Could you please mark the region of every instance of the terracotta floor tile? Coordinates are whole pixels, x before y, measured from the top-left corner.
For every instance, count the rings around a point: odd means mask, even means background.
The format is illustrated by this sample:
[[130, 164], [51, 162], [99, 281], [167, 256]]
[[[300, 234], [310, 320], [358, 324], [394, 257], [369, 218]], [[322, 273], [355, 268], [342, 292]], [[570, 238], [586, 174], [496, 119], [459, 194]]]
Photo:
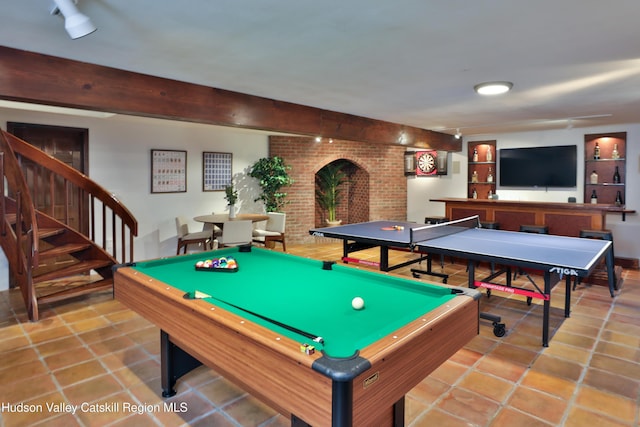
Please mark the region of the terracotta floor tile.
[[538, 371], [574, 381], [578, 381], [582, 374], [584, 368], [577, 363], [549, 356], [543, 354], [536, 360], [532, 366], [532, 369]]
[[548, 347], [545, 351], [545, 355], [556, 357], [575, 362], [583, 366], [587, 364], [591, 356], [590, 352], [582, 348], [566, 344], [560, 339], [558, 339], [558, 334], [554, 339], [553, 344]]
[[122, 385], [110, 374], [99, 376], [70, 386], [62, 389], [70, 404], [80, 405], [85, 402], [92, 402], [98, 400], [106, 399], [106, 397], [117, 393], [123, 391]]
[[511, 363], [520, 364], [524, 366], [530, 366], [537, 357], [542, 348], [539, 348], [535, 351], [528, 348], [528, 346], [525, 348], [509, 343], [501, 343], [492, 350], [490, 354], [491, 358], [500, 359]]
[[87, 349], [83, 347], [79, 347], [67, 352], [54, 354], [43, 359], [44, 361], [51, 371], [57, 370], [71, 365], [75, 365], [94, 358], [93, 354]]
[[63, 387], [101, 375], [103, 375], [107, 372], [97, 360], [90, 360], [85, 362], [58, 370], [53, 373], [59, 384]]
[[593, 411], [588, 410], [577, 406], [575, 406], [570, 409], [569, 414], [565, 422], [563, 427], [583, 427], [587, 426], [592, 427], [632, 427], [634, 424], [623, 423]]
[[141, 362], [129, 365], [125, 368], [114, 371], [114, 374], [124, 385], [129, 387], [137, 384], [160, 376], [160, 365], [159, 361], [149, 359]]
[[495, 376], [511, 382], [517, 382], [526, 371], [526, 366], [518, 363], [515, 363], [507, 359], [500, 357], [496, 357], [493, 355], [487, 355], [481, 359], [475, 367], [477, 371], [491, 374]]
[[100, 357], [100, 361], [111, 371], [115, 371], [146, 360], [152, 358], [141, 346], [136, 346], [134, 347], [129, 347], [123, 350], [113, 352]]
[[113, 352], [117, 352], [131, 347], [135, 347], [136, 343], [128, 337], [124, 336], [115, 336], [115, 337], [102, 341], [98, 341], [93, 343], [88, 346], [96, 355], [101, 356], [109, 354]]
[[84, 344], [74, 335], [64, 337], [56, 340], [44, 342], [44, 343], [37, 344], [36, 348], [41, 357], [45, 358], [57, 354], [70, 352], [82, 346]]
[[246, 394], [245, 396], [224, 407], [224, 411], [229, 415], [237, 422], [242, 425], [250, 426], [253, 425], [258, 426], [277, 416], [276, 412], [251, 396]]
[[222, 407], [234, 400], [235, 400], [247, 393], [245, 391], [239, 388], [222, 378], [217, 379], [207, 383], [197, 388], [197, 390], [218, 407]]
[[461, 388], [456, 388], [445, 394], [437, 405], [439, 409], [450, 413], [455, 414], [461, 418], [477, 425], [486, 425], [487, 423], [499, 409], [500, 405], [496, 402], [473, 392], [467, 391]]
[[545, 373], [532, 370], [529, 370], [526, 374], [521, 383], [521, 385], [557, 396], [566, 400], [570, 399], [577, 387], [576, 382]]
[[522, 411], [534, 417], [539, 418], [553, 425], [558, 425], [561, 421], [568, 404], [566, 400], [551, 395], [546, 393], [524, 387], [520, 387], [513, 393], [508, 404], [512, 407]]
[[586, 386], [579, 387], [576, 403], [581, 406], [600, 413], [611, 418], [630, 424], [635, 421], [637, 414], [637, 406], [635, 400], [623, 398], [619, 395], [616, 395]]
[[83, 424], [89, 427], [99, 427], [107, 425], [134, 414], [125, 410], [124, 402], [132, 406], [139, 403], [132, 399], [128, 393], [122, 392], [115, 395], [112, 395], [106, 398], [91, 402], [85, 402], [84, 410], [80, 410], [78, 416]]
[[634, 399], [640, 394], [640, 382], [622, 375], [617, 375], [610, 372], [596, 369], [589, 369], [584, 377], [583, 382], [585, 384], [598, 389], [611, 392], [627, 398]]
[[468, 421], [446, 412], [438, 409], [433, 409], [423, 414], [419, 415], [411, 425], [413, 427], [432, 427], [436, 426], [441, 427], [465, 427], [474, 426], [468, 422]]
[[627, 377], [640, 382], [640, 364], [617, 358], [612, 356], [595, 353], [591, 360], [590, 366], [601, 370], [608, 371], [614, 374]]
[[409, 392], [409, 395], [416, 400], [421, 401], [426, 404], [431, 404], [440, 398], [445, 393], [450, 390], [451, 386], [429, 376], [421, 382]]
[[48, 373], [43, 373], [43, 374], [26, 378], [10, 384], [3, 383], [3, 387], [0, 387], [0, 402], [16, 403], [29, 400], [42, 395], [48, 394], [57, 389], [52, 376]]
[[10, 367], [3, 367], [0, 371], [0, 384], [7, 386], [13, 383], [22, 381], [29, 378], [46, 374], [49, 372], [48, 368], [39, 360], [37, 359], [18, 364], [17, 363]]
[[548, 423], [538, 418], [522, 412], [509, 408], [505, 408], [498, 413], [494, 420], [490, 423], [490, 427], [513, 427], [517, 426], [528, 427], [549, 427], [554, 425], [549, 423]]
[[465, 376], [457, 385], [458, 386], [479, 394], [500, 403], [502, 403], [515, 387], [515, 383], [501, 379], [491, 375], [480, 372], [474, 371]]
[[[190, 426], [195, 427], [209, 427], [213, 426], [220, 427], [234, 427], [238, 425], [229, 419], [228, 419], [226, 415], [220, 412], [215, 412], [190, 423]], [[269, 424], [269, 427], [277, 427], [277, 424]]]
[[432, 372], [430, 376], [435, 379], [437, 379], [447, 384], [453, 385], [463, 374], [469, 372], [470, 368], [450, 361], [445, 361], [442, 365]]
[[60, 393], [56, 391], [30, 399], [17, 403], [26, 405], [24, 409], [14, 411], [12, 410], [3, 411], [2, 415], [2, 419], [4, 427], [20, 427], [29, 426], [62, 415], [62, 413], [49, 411], [46, 404], [49, 404], [66, 401]]
[[18, 365], [37, 360], [39, 358], [39, 354], [31, 347], [23, 347], [12, 351], [6, 352], [2, 354], [2, 369], [6, 369], [11, 367], [15, 365]]

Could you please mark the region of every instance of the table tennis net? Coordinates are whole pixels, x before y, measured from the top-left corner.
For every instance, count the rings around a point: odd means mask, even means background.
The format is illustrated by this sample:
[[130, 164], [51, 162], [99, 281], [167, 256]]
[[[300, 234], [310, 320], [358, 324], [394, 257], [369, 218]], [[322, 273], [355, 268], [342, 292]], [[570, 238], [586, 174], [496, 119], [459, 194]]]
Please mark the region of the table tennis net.
[[411, 244], [434, 239], [464, 231], [473, 228], [478, 228], [480, 225], [479, 216], [474, 216], [447, 222], [419, 227], [410, 229], [410, 240]]

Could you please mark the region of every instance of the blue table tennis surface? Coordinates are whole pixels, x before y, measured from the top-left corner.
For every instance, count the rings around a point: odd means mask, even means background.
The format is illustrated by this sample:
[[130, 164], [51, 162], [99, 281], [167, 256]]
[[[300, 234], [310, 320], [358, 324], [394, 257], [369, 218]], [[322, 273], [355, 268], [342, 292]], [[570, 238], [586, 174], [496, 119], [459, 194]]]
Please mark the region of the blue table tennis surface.
[[[551, 235], [477, 228], [470, 228], [457, 233], [447, 235], [424, 241], [412, 242], [416, 250], [428, 252], [433, 251], [440, 253], [456, 255], [467, 259], [481, 257], [497, 261], [506, 261], [516, 264], [534, 264], [542, 266], [567, 268], [578, 270], [583, 274], [591, 270], [606, 253], [612, 243], [608, 241]], [[371, 221], [328, 228], [312, 229], [311, 234], [321, 236], [374, 242], [391, 247], [395, 245], [405, 247], [413, 245], [410, 239], [410, 229], [423, 228], [425, 224], [397, 221]], [[402, 230], [388, 229], [395, 226], [403, 226]]]

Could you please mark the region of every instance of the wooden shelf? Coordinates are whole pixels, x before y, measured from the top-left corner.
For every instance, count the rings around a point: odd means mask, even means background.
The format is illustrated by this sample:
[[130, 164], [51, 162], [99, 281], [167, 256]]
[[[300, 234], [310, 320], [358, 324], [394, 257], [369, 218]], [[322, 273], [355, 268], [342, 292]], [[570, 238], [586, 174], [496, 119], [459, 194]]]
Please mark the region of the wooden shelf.
[[[626, 142], [627, 136], [626, 132], [615, 132], [617, 133], [597, 134], [589, 134], [585, 135], [585, 173], [584, 202], [589, 203], [592, 194], [595, 190], [597, 197], [597, 202], [603, 204], [615, 204], [617, 193], [620, 192], [623, 202], [621, 206], [623, 209], [626, 198]], [[617, 167], [620, 178], [620, 183], [614, 183], [612, 179]], [[591, 181], [591, 175], [594, 171], [598, 176], [598, 182], [594, 184]], [[614, 158], [614, 147], [617, 147], [619, 158]], [[596, 145], [599, 149], [599, 158], [595, 158]]]
[[[473, 198], [474, 189], [478, 199], [488, 199], [490, 194], [493, 195], [496, 191], [497, 174], [496, 163], [497, 153], [495, 140], [489, 141], [470, 141], [468, 144], [468, 175], [467, 194], [469, 198]], [[473, 182], [472, 177], [475, 171], [478, 178], [478, 182]], [[493, 181], [489, 182], [487, 178], [490, 173], [493, 175]], [[477, 152], [477, 158], [474, 162], [474, 152]]]

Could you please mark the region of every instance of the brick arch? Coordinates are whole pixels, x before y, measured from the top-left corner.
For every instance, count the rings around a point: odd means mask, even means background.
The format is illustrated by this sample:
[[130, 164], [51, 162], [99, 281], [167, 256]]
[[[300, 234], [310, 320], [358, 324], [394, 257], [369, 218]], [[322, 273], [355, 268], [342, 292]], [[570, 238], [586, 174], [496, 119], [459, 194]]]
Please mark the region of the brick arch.
[[336, 140], [331, 144], [324, 142], [317, 142], [311, 137], [269, 136], [269, 156], [281, 156], [287, 165], [291, 166], [290, 174], [294, 181], [293, 185], [287, 188], [287, 204], [284, 210], [287, 214], [287, 241], [293, 243], [307, 243], [315, 240], [307, 231], [316, 226], [315, 199], [315, 173], [325, 165], [337, 159], [345, 159], [352, 163], [358, 172], [356, 181], [366, 183], [349, 192], [352, 199], [348, 204], [350, 206], [346, 222], [359, 222], [382, 219], [397, 220], [406, 220], [406, 207], [407, 181], [404, 175], [404, 155], [405, 147], [394, 145], [372, 144], [359, 142]]
[[[366, 170], [347, 158], [338, 156], [338, 158], [328, 161], [315, 171], [314, 178], [315, 183], [315, 175], [325, 166], [336, 161], [341, 160], [346, 162], [345, 171], [350, 181], [344, 184], [343, 183], [341, 203], [337, 206], [337, 219], [341, 220], [343, 224], [362, 222], [368, 221], [369, 217], [369, 174]], [[327, 225], [324, 222], [324, 213], [314, 199], [314, 227], [322, 227]]]

